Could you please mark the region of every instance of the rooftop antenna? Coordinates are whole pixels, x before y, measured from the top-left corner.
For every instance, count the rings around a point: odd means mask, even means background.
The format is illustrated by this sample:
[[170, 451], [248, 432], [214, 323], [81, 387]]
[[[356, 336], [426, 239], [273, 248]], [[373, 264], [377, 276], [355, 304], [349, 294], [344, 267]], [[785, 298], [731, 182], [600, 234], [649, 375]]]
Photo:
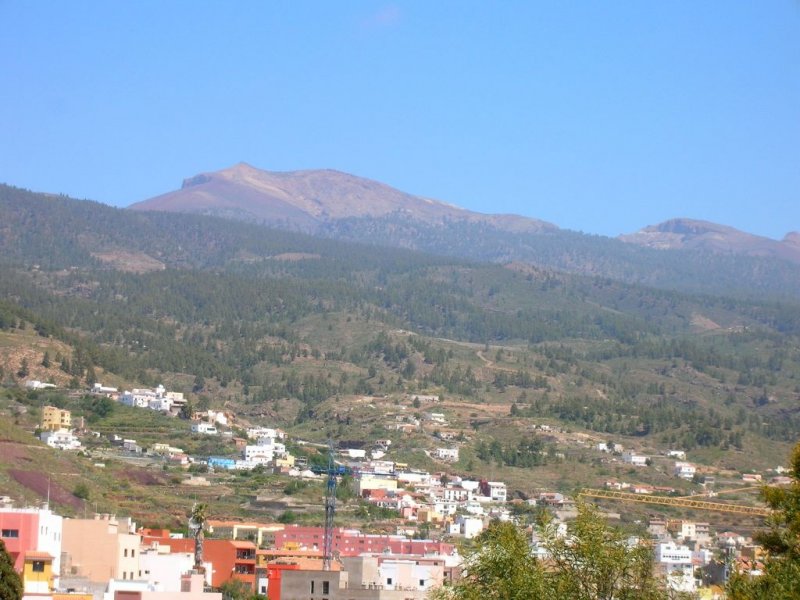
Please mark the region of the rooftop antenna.
[[331, 571], [334, 520], [336, 497], [336, 487], [337, 483], [336, 474], [336, 467], [334, 459], [334, 453], [333, 442], [329, 439], [328, 452], [327, 481], [325, 499], [325, 518], [323, 548], [323, 571]]

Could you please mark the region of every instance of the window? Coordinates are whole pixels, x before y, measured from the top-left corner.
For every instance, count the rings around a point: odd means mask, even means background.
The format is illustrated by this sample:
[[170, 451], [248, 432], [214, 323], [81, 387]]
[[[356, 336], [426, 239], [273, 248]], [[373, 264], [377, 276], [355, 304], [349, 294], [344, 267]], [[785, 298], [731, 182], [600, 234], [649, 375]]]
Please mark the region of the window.
[[424, 588], [425, 584], [425, 580], [424, 579], [420, 579], [419, 582], [419, 587]]
[[393, 578], [387, 578], [387, 585], [392, 585], [393, 580], [391, 579]]
[[131, 549], [131, 557], [134, 557], [135, 555], [135, 549]]
[[33, 561], [32, 566], [32, 571], [41, 573], [45, 571], [44, 566], [45, 565], [44, 561]]
[[2, 531], [0, 531], [0, 537], [7, 538], [18, 538], [19, 536], [19, 530], [17, 529], [2, 529]]
[[330, 585], [329, 581], [323, 581], [322, 584], [322, 594], [329, 594], [329, 589]]
[[126, 547], [124, 550], [124, 557], [128, 557], [128, 550]]
[[312, 581], [310, 583], [310, 588], [311, 594], [314, 594], [315, 590], [315, 583], [316, 582]]

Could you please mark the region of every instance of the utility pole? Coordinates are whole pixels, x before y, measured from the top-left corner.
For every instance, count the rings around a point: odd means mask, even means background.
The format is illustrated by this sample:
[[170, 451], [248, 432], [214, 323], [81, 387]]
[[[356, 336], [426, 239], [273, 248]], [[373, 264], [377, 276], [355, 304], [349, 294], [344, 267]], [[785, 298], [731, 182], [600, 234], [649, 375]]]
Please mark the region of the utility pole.
[[336, 487], [337, 483], [336, 474], [336, 465], [334, 459], [334, 451], [332, 439], [328, 445], [328, 455], [327, 478], [325, 501], [325, 518], [323, 548], [323, 570], [327, 571], [331, 570], [333, 537], [334, 519], [336, 499]]

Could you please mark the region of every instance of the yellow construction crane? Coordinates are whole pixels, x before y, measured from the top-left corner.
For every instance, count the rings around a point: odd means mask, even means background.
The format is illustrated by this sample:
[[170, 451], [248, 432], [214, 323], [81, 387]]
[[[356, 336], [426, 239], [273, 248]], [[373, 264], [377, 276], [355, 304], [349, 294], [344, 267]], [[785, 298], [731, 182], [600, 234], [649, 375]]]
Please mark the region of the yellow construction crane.
[[[773, 512], [769, 509], [764, 507], [757, 507], [708, 501], [697, 499], [697, 496], [677, 497], [654, 496], [609, 490], [589, 489], [584, 489], [577, 495], [587, 497], [643, 503], [646, 504], [705, 510], [762, 517], [767, 517]], [[743, 489], [731, 491], [739, 491]]]

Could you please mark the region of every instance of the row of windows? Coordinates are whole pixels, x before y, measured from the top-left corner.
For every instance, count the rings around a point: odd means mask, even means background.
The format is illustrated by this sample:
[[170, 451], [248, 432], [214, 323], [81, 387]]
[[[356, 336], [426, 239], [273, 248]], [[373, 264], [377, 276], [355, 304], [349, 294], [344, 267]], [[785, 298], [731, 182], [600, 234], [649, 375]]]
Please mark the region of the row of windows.
[[19, 538], [19, 529], [2, 529], [0, 532], [0, 537], [5, 538]]

